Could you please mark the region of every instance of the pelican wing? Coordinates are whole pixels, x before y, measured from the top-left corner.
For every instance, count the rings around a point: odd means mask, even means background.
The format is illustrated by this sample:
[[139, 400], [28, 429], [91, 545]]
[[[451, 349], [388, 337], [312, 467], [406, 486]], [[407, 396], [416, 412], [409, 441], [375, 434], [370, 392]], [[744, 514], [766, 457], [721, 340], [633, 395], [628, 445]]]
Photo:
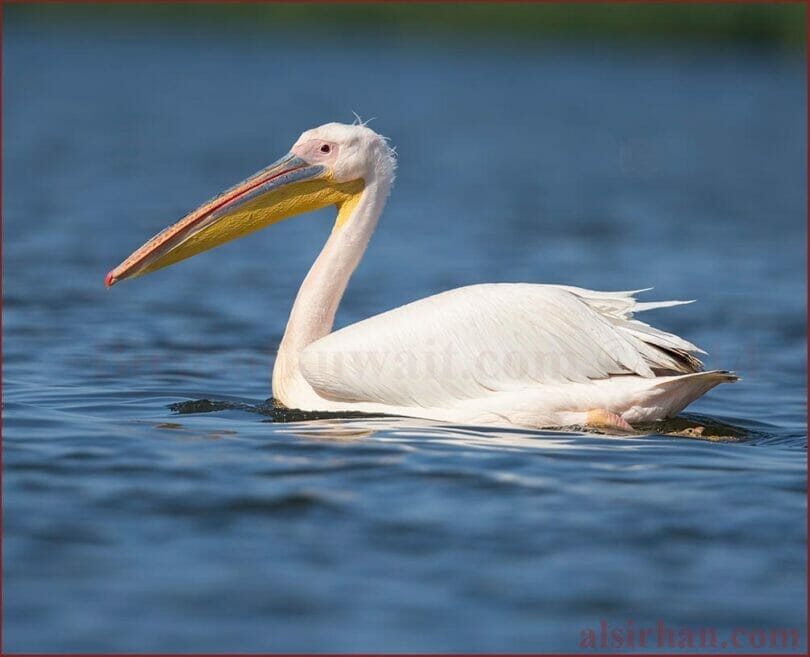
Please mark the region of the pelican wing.
[[483, 284], [454, 289], [402, 306], [339, 330], [310, 344], [300, 355], [300, 368], [305, 379], [320, 396], [337, 401], [378, 403], [397, 406], [432, 406], [489, 395], [493, 392], [526, 389], [542, 384], [556, 384], [603, 379], [617, 375], [635, 375], [652, 378], [658, 375], [699, 371], [703, 365], [691, 354], [700, 350], [689, 342], [632, 318], [634, 312], [688, 302], [639, 303], [634, 297], [635, 292], [599, 292], [566, 286], [523, 284]]

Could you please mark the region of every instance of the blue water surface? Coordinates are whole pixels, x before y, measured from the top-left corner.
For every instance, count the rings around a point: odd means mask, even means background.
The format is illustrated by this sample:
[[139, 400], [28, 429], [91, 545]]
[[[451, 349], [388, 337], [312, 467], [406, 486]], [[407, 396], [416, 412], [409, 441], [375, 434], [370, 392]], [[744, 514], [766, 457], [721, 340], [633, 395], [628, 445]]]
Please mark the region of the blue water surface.
[[[713, 628], [724, 641], [734, 628], [790, 628], [806, 642], [806, 232], [805, 66], [802, 53], [669, 45], [626, 48], [613, 44], [447, 40], [318, 32], [28, 24], [9, 17], [3, 32], [3, 645], [5, 652], [579, 651], [583, 631], [600, 625]], [[486, 281], [557, 282], [599, 289], [656, 288], [644, 298], [699, 299], [694, 305], [653, 312], [647, 319], [706, 348], [708, 366], [738, 371], [741, 382], [716, 389], [688, 409], [685, 418], [632, 438], [543, 431], [506, 431], [394, 418], [307, 418], [279, 415], [268, 401], [271, 364], [297, 287], [331, 228], [330, 210], [291, 220], [155, 274], [105, 290], [103, 275], [148, 237], [215, 193], [283, 155], [302, 130], [331, 120], [351, 121], [356, 110], [397, 146], [400, 170], [393, 195], [337, 317], [339, 326], [451, 287]], [[720, 442], [670, 435], [698, 424]]]

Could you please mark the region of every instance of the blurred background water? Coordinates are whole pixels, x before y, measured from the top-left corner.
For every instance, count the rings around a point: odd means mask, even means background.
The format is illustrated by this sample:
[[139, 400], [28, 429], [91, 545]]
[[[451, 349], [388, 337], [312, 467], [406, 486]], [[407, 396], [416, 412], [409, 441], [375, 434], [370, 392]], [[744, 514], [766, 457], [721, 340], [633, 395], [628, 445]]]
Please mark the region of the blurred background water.
[[[38, 6], [3, 8], [3, 647], [6, 652], [203, 651], [578, 651], [582, 630], [606, 622], [716, 628], [722, 639], [734, 628], [794, 628], [805, 648], [806, 590], [806, 124], [804, 7], [620, 9], [455, 8], [191, 7], [98, 9]], [[414, 420], [280, 417], [267, 402], [272, 361], [295, 291], [330, 230], [330, 211], [301, 217], [144, 278], [104, 290], [103, 275], [145, 239], [218, 191], [282, 155], [304, 129], [333, 120], [350, 122], [355, 110], [399, 148], [399, 176], [387, 209], [338, 315], [339, 326], [450, 287], [485, 281], [558, 282], [600, 289], [657, 288], [648, 298], [698, 298], [698, 304], [654, 313], [648, 319], [705, 347], [709, 367], [736, 369], [743, 381], [714, 390], [688, 410], [685, 418], [736, 440], [715, 443], [658, 433], [632, 438], [448, 426]]]

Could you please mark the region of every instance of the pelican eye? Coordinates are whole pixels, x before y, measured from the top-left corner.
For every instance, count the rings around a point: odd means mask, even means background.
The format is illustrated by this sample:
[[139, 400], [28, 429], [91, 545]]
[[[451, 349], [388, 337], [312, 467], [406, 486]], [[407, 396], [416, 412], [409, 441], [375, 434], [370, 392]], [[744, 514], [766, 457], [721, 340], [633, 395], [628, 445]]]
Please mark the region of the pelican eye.
[[330, 152], [331, 151], [331, 147], [327, 144], [323, 144], [320, 148], [320, 150], [321, 152], [326, 154]]

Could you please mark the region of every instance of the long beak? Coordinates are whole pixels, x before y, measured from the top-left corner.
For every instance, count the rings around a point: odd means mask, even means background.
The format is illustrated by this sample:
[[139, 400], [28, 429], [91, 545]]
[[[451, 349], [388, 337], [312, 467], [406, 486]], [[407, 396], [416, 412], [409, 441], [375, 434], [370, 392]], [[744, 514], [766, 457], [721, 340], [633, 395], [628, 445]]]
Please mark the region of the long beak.
[[119, 281], [157, 270], [296, 214], [341, 201], [341, 197], [330, 192], [337, 192], [325, 166], [309, 164], [293, 154], [289, 154], [214, 198], [150, 239], [106, 276], [105, 285], [109, 287]]

